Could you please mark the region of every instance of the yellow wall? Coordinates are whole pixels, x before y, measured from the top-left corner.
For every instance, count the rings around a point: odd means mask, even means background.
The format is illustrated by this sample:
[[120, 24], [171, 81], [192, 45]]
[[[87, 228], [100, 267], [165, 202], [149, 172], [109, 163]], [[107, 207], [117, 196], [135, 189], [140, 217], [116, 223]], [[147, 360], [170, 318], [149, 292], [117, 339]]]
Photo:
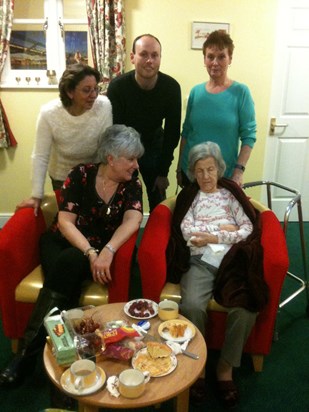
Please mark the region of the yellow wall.
[[[185, 102], [193, 85], [208, 79], [203, 63], [202, 51], [191, 49], [191, 22], [196, 21], [221, 22], [230, 23], [230, 33], [235, 45], [234, 57], [229, 73], [230, 77], [248, 85], [255, 101], [258, 128], [257, 141], [247, 168], [245, 176], [246, 181], [258, 180], [262, 178], [263, 159], [265, 148], [265, 140], [268, 128], [269, 108], [274, 50], [273, 49], [275, 29], [274, 24], [277, 4], [277, 0], [195, 0], [125, 0], [127, 50], [127, 70], [133, 68], [129, 62], [129, 52], [134, 38], [141, 33], [151, 33], [157, 36], [163, 44], [161, 70], [175, 77], [181, 85], [183, 98], [183, 116], [185, 112]], [[5, 150], [0, 149], [0, 215], [13, 212], [16, 204], [30, 194], [30, 157], [34, 141], [36, 119], [41, 105], [58, 95], [57, 91], [43, 90], [39, 91], [15, 90], [1, 90], [1, 99], [5, 108], [14, 134], [18, 142], [18, 147]], [[176, 190], [175, 175], [175, 161], [169, 173], [170, 187], [167, 195], [172, 195]], [[46, 191], [52, 188], [47, 178]]]

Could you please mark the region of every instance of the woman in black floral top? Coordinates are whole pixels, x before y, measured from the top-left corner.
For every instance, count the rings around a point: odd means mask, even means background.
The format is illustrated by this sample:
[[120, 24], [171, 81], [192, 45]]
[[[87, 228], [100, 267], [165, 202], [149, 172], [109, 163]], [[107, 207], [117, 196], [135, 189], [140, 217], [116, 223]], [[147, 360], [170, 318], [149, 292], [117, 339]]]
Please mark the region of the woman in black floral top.
[[107, 129], [103, 135], [98, 153], [99, 164], [80, 164], [71, 170], [61, 190], [59, 212], [54, 224], [42, 237], [40, 245], [41, 261], [45, 280], [16, 356], [8, 366], [0, 375], [0, 385], [11, 386], [21, 379], [29, 361], [45, 341], [43, 319], [50, 309], [56, 306], [60, 309], [66, 309], [78, 305], [82, 281], [92, 277], [95, 282], [106, 284], [112, 281], [110, 267], [115, 253], [139, 228], [142, 218], [142, 189], [141, 184], [135, 173], [138, 168], [138, 159], [144, 151], [139, 134], [132, 128], [121, 125], [114, 125]]

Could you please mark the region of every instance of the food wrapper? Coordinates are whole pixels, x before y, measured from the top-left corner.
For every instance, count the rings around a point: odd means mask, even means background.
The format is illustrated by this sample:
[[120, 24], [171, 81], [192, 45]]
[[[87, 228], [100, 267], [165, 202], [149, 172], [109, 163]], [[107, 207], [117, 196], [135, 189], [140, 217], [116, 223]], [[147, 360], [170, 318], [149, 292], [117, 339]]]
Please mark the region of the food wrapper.
[[131, 359], [137, 350], [141, 349], [145, 345], [141, 341], [141, 336], [136, 330], [131, 327], [127, 326], [122, 326], [118, 328], [107, 329], [102, 333], [103, 337], [105, 348], [101, 355], [106, 357], [111, 358], [122, 360], [127, 360]]
[[52, 343], [54, 353], [56, 360], [59, 365], [69, 365], [74, 362], [77, 358], [77, 354], [75, 346], [72, 338], [60, 314], [53, 314], [60, 310], [57, 308], [53, 308], [44, 319], [44, 325], [47, 331]]
[[108, 344], [102, 354], [102, 355], [106, 357], [111, 358], [122, 360], [129, 360], [134, 356], [135, 352], [145, 347], [145, 345], [142, 341], [133, 339], [125, 339], [120, 342], [116, 343], [112, 343]]
[[112, 343], [120, 342], [124, 339], [131, 338], [129, 339], [136, 338], [140, 338], [140, 334], [133, 328], [129, 326], [122, 326], [118, 328], [108, 329], [107, 329], [103, 331], [103, 336], [104, 342], [106, 346]]

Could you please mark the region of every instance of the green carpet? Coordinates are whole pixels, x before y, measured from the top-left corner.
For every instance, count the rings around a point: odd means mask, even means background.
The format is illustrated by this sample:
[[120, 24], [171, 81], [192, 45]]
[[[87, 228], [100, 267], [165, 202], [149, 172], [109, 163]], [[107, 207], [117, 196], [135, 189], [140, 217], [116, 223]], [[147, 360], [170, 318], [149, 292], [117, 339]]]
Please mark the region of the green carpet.
[[[244, 354], [241, 368], [235, 371], [235, 380], [240, 389], [241, 397], [240, 405], [234, 410], [241, 412], [309, 412], [309, 356], [307, 352], [309, 344], [309, 320], [307, 316], [307, 293], [303, 292], [280, 310], [277, 323], [279, 334], [279, 340], [273, 343], [271, 353], [264, 359], [264, 370], [260, 373], [255, 373], [252, 367], [251, 358]], [[51, 406], [51, 387], [45, 373], [39, 357], [34, 373], [21, 387], [11, 390], [0, 389], [0, 412], [38, 412]], [[190, 412], [204, 411], [217, 412], [224, 410], [216, 398], [213, 380], [215, 364], [218, 357], [218, 352], [210, 350], [206, 367], [208, 399], [201, 407], [190, 406]], [[303, 269], [298, 228], [297, 224], [290, 223], [287, 237], [290, 260], [290, 271], [298, 276], [303, 277]], [[0, 370], [4, 367], [11, 356], [9, 340], [3, 336], [0, 324]], [[141, 289], [138, 268], [135, 266], [132, 276], [131, 291], [131, 298], [141, 297]], [[162, 403], [160, 410], [153, 407], [132, 410], [149, 412], [156, 411], [167, 412], [173, 410], [173, 402]], [[298, 286], [288, 277], [285, 282], [282, 295], [284, 299]], [[309, 245], [309, 223], [305, 223], [305, 236]], [[102, 411], [115, 411], [113, 410], [102, 409]]]

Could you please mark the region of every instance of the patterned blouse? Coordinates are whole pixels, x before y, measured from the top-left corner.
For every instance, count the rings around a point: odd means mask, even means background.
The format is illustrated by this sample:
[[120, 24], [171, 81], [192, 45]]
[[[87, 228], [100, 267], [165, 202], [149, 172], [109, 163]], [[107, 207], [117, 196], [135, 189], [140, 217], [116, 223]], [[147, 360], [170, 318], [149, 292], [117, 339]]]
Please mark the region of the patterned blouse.
[[[110, 239], [117, 228], [122, 224], [124, 213], [128, 210], [136, 210], [143, 213], [142, 202], [142, 187], [138, 178], [134, 177], [130, 181], [119, 184], [115, 193], [107, 205], [98, 194], [95, 188], [96, 177], [100, 164], [94, 164], [80, 164], [71, 170], [61, 189], [59, 210], [73, 213], [77, 215], [76, 226], [87, 239], [92, 246], [101, 250]], [[59, 231], [57, 222], [51, 228], [52, 231]]]
[[[245, 213], [241, 205], [236, 199], [231, 192], [221, 187], [216, 193], [205, 193], [199, 190], [181, 224], [181, 228], [184, 239], [187, 241], [190, 248], [191, 255], [203, 255], [202, 259], [216, 267], [218, 267], [224, 256], [233, 244], [246, 239], [253, 229], [252, 223]], [[218, 244], [196, 247], [191, 244], [189, 240], [197, 231], [209, 233], [218, 236]], [[229, 224], [237, 225], [239, 229], [232, 232], [220, 229], [220, 225]]]

